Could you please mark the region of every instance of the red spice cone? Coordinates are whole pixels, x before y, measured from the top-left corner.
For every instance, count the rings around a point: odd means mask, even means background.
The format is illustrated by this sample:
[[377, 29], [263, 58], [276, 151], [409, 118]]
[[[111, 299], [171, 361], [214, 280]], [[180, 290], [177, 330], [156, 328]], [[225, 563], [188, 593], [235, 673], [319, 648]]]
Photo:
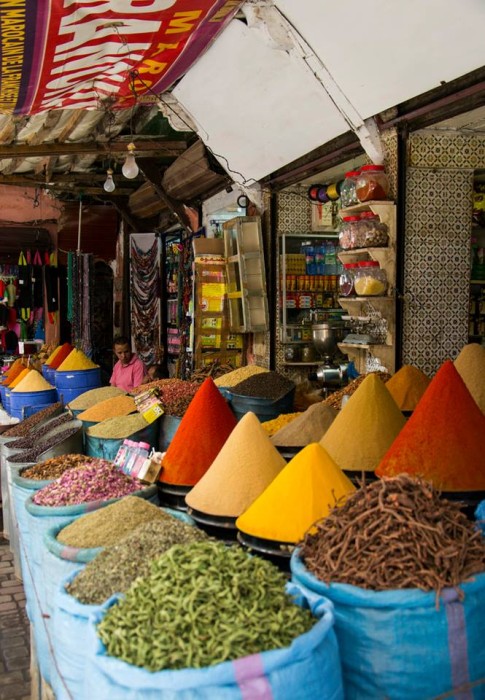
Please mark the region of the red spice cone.
[[236, 418], [211, 378], [207, 378], [195, 394], [169, 446], [162, 463], [163, 468], [159, 480], [168, 484], [194, 486], [209, 468], [237, 423]]
[[483, 437], [485, 433], [485, 417], [481, 412], [451, 361], [446, 361], [442, 366], [423, 395], [414, 412], [381, 461], [375, 472], [379, 477], [389, 477], [404, 473], [422, 477], [443, 491], [470, 491], [485, 490], [485, 455], [483, 449]]

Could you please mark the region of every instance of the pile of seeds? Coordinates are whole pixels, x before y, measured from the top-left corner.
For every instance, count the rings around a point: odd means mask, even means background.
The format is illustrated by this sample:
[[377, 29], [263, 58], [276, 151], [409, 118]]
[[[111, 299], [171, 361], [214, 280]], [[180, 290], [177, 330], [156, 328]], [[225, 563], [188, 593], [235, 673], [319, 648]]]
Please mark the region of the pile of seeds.
[[79, 432], [80, 428], [76, 426], [77, 427], [68, 427], [64, 430], [54, 435], [48, 433], [44, 438], [40, 440], [30, 449], [28, 449], [8, 457], [9, 461], [14, 463], [35, 462], [40, 455], [50, 449], [66, 440]]
[[59, 478], [63, 473], [69, 469], [79, 468], [104, 463], [104, 460], [79, 454], [69, 454], [63, 455], [43, 461], [30, 467], [27, 467], [20, 472], [20, 477], [35, 480], [53, 480]]
[[201, 668], [269, 650], [287, 647], [297, 637], [311, 629], [314, 623], [311, 613], [295, 605], [285, 591], [286, 577], [273, 564], [257, 557], [249, 557], [239, 546], [230, 547], [214, 542], [201, 542], [187, 545], [176, 545], [151, 563], [151, 575], [137, 580], [119, 603], [111, 607], [97, 627], [98, 633], [109, 655], [154, 672], [166, 669]]
[[85, 410], [92, 407], [100, 402], [113, 397], [125, 395], [125, 392], [117, 387], [108, 386], [106, 387], [102, 387], [90, 390], [78, 396], [69, 403], [69, 407], [74, 410]]
[[[347, 386], [340, 390], [334, 392], [323, 401], [323, 403], [336, 409], [337, 411], [341, 409], [342, 400], [344, 396], [351, 396], [357, 389], [367, 376], [366, 374], [363, 374], [350, 382]], [[390, 379], [391, 375], [385, 372], [377, 371], [375, 373], [384, 383]]]
[[135, 395], [156, 386], [160, 393], [160, 399], [165, 412], [167, 415], [182, 417], [185, 413], [200, 384], [194, 381], [186, 381], [178, 379], [164, 379], [142, 385], [131, 392]]
[[318, 578], [328, 583], [337, 582], [351, 584], [367, 589], [380, 590], [411, 588], [440, 592], [444, 587], [456, 587], [474, 574], [485, 571], [485, 541], [481, 534], [460, 510], [459, 505], [441, 498], [429, 483], [402, 475], [394, 478], [378, 481], [363, 487], [317, 525], [315, 534], [307, 534], [302, 544], [301, 555], [308, 569]]
[[251, 397], [256, 397], [277, 400], [282, 398], [295, 388], [295, 384], [285, 376], [276, 372], [269, 371], [265, 372], [254, 374], [231, 388], [231, 390], [234, 394]]
[[121, 541], [103, 551], [92, 561], [83, 570], [67, 587], [67, 592], [84, 604], [101, 604], [113, 594], [126, 592], [137, 578], [149, 575], [151, 562], [176, 544], [186, 544], [207, 539], [207, 535], [202, 531], [172, 517], [162, 521], [154, 521], [141, 525]]
[[56, 418], [52, 419], [48, 424], [40, 425], [33, 430], [25, 437], [14, 440], [8, 443], [8, 447], [15, 449], [30, 449], [35, 447], [39, 440], [51, 431], [72, 420], [72, 414], [65, 412]]
[[61, 530], [57, 537], [58, 541], [66, 545], [79, 548], [87, 548], [104, 547], [113, 545], [133, 531], [139, 525], [155, 520], [163, 521], [173, 518], [169, 514], [142, 498], [134, 496], [126, 496], [119, 501], [95, 512], [86, 514]]
[[107, 439], [119, 439], [126, 438], [147, 427], [149, 425], [140, 413], [136, 413], [130, 415], [111, 418], [104, 420], [97, 424], [88, 428], [86, 434], [89, 436]]
[[128, 495], [140, 489], [140, 482], [114, 467], [111, 462], [102, 460], [97, 465], [89, 466], [82, 469], [71, 469], [66, 471], [58, 480], [36, 492], [33, 498], [33, 502], [38, 505], [55, 507], [85, 503], [95, 501], [103, 501]]
[[255, 375], [264, 373], [269, 371], [267, 369], [254, 365], [248, 365], [228, 372], [214, 380], [217, 386], [231, 388], [245, 380]]
[[52, 416], [62, 408], [61, 402], [56, 402], [27, 418], [3, 433], [3, 437], [21, 437], [26, 435], [38, 424]]

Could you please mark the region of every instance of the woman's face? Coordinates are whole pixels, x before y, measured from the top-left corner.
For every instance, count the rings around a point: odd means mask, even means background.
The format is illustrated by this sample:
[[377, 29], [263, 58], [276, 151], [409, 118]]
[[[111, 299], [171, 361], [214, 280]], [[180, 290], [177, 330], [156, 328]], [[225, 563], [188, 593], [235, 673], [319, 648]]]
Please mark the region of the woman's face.
[[118, 360], [120, 360], [122, 365], [126, 365], [130, 362], [132, 355], [131, 349], [127, 343], [125, 344], [114, 344], [114, 352]]

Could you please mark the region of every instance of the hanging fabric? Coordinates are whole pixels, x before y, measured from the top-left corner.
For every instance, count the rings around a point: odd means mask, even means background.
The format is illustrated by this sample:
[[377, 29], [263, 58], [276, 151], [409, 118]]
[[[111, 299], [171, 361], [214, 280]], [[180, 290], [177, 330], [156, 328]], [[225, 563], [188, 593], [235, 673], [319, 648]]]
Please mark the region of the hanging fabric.
[[58, 280], [57, 257], [55, 253], [52, 253], [48, 259], [48, 264], [45, 265], [44, 270], [47, 304], [48, 317], [51, 324], [54, 324], [56, 319], [56, 313], [59, 309], [58, 288]]
[[137, 353], [146, 365], [153, 364], [156, 360], [156, 356], [160, 342], [160, 263], [159, 240], [154, 234], [131, 234], [130, 239], [130, 276], [132, 333]]
[[23, 251], [21, 251], [18, 262], [19, 268], [19, 278], [18, 276], [19, 291], [17, 303], [20, 311], [20, 319], [25, 322], [25, 321], [29, 321], [32, 307], [32, 287], [31, 276], [32, 272], [31, 265], [29, 265]]
[[39, 252], [37, 249], [33, 259], [32, 270], [32, 286], [33, 306], [35, 310], [43, 307], [43, 269], [42, 260]]

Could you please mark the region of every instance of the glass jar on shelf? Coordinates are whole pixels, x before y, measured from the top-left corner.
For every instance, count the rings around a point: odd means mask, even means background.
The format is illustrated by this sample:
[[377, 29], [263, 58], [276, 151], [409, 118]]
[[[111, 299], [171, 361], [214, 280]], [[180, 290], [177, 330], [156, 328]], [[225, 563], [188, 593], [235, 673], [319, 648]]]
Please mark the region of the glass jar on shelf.
[[379, 216], [370, 211], [361, 213], [359, 224], [359, 231], [361, 244], [361, 247], [387, 247], [389, 240], [388, 228], [386, 224], [381, 222]]
[[387, 275], [385, 270], [381, 269], [378, 261], [362, 261], [356, 264], [357, 268], [354, 272], [354, 286], [357, 296], [384, 296], [387, 290]]
[[356, 181], [360, 171], [350, 171], [345, 174], [345, 178], [342, 184], [340, 192], [341, 205], [343, 208], [355, 205], [359, 203], [356, 192]]
[[348, 216], [342, 218], [342, 227], [339, 236], [339, 245], [344, 250], [350, 250], [358, 246], [359, 238], [360, 219], [359, 216]]
[[365, 202], [375, 200], [387, 200], [389, 192], [389, 182], [383, 165], [367, 165], [362, 167], [356, 179], [355, 187], [356, 195], [358, 202]]
[[357, 267], [357, 263], [343, 263], [343, 270], [339, 278], [339, 291], [340, 295], [346, 297], [350, 296], [355, 295], [354, 278], [354, 272]]

